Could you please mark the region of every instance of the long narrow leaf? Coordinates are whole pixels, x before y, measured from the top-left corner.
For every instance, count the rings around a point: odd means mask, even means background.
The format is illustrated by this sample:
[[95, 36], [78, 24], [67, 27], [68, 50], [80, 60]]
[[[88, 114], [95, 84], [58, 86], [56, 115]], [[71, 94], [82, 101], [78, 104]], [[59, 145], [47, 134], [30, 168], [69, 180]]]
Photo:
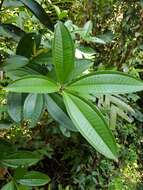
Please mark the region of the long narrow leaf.
[[122, 72], [106, 71], [102, 71], [104, 72], [99, 72], [87, 75], [76, 80], [70, 84], [69, 83], [68, 89], [74, 91], [85, 94], [121, 94], [135, 92], [143, 90], [143, 83], [142, 81], [131, 76], [123, 73]]
[[16, 151], [16, 147], [8, 141], [4, 140], [5, 139], [0, 138], [0, 159], [5, 155], [13, 153]]
[[7, 71], [6, 74], [7, 76], [13, 80], [16, 80], [21, 78], [22, 77], [28, 76], [31, 75], [42, 75], [40, 73], [34, 70], [27, 66], [24, 66], [24, 67], [16, 69], [16, 70]]
[[34, 93], [50, 93], [58, 91], [58, 86], [52, 81], [43, 76], [33, 75], [34, 76], [25, 77], [17, 80], [12, 83], [5, 88], [7, 90], [13, 92], [17, 92]]
[[16, 190], [16, 189], [15, 185], [13, 181], [11, 181], [9, 182], [2, 187], [1, 190]]
[[97, 108], [90, 103], [85, 100], [70, 94], [66, 93], [64, 93], [63, 98], [64, 96], [64, 101], [68, 112], [73, 122], [79, 131], [90, 144], [98, 151], [102, 154], [111, 159], [117, 160], [117, 149], [115, 141], [113, 136], [110, 130], [109, 130], [108, 126], [101, 113]]
[[72, 71], [74, 67], [74, 45], [71, 37], [68, 30], [65, 25], [61, 22], [58, 22], [55, 28], [54, 40], [53, 45], [53, 61], [55, 65], [56, 72], [58, 80], [59, 81], [63, 83], [68, 79], [70, 74]]
[[50, 179], [48, 175], [47, 177], [47, 175], [40, 172], [34, 171], [29, 171], [31, 172], [27, 172], [21, 179], [17, 180], [17, 182], [23, 185], [30, 186], [41, 186], [46, 184], [49, 183]]
[[22, 121], [23, 117], [23, 105], [26, 95], [21, 93], [10, 92], [8, 95], [7, 99], [8, 99], [7, 103], [8, 113], [13, 120], [18, 123], [21, 121]]
[[67, 129], [73, 131], [77, 131], [73, 123], [68, 116], [65, 109], [66, 109], [62, 99], [59, 95], [55, 94], [51, 94], [51, 95], [46, 94], [45, 96], [46, 102], [46, 104], [48, 111], [53, 118], [61, 125]]
[[17, 55], [13, 55], [15, 56], [10, 56], [12, 57], [8, 58], [6, 63], [3, 68], [5, 71], [9, 71], [18, 69], [19, 68], [23, 67], [29, 63], [29, 60], [25, 57]]
[[20, 0], [36, 17], [40, 20], [40, 22], [46, 26], [51, 30], [55, 29], [54, 28], [54, 24], [52, 22], [50, 17], [49, 16], [42, 7], [39, 3], [34, 0]]
[[11, 38], [12, 38], [16, 41], [19, 41], [21, 37], [22, 37], [26, 34], [23, 30], [16, 26], [12, 24], [7, 24], [1, 23], [0, 26], [0, 36]]
[[26, 99], [24, 103], [23, 109], [24, 119], [25, 121], [26, 119], [29, 123], [30, 128], [31, 127], [35, 127], [36, 124], [39, 120], [43, 110], [44, 106], [44, 102], [43, 95], [41, 94], [29, 94]]
[[38, 154], [34, 152], [25, 151], [21, 151], [21, 152], [14, 153], [3, 156], [1, 160], [0, 158], [0, 164], [1, 164], [7, 167], [17, 168], [20, 167], [30, 166], [35, 164], [41, 159], [41, 155]]

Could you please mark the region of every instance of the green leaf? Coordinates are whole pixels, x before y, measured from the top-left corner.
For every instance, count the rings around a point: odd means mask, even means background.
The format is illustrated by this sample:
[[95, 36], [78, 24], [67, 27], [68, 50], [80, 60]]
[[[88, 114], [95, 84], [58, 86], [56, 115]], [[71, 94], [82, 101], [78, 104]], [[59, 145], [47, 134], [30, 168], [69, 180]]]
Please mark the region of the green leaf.
[[126, 100], [122, 100], [120, 96], [114, 96], [108, 95], [107, 94], [106, 99], [108, 99], [108, 101], [109, 101], [113, 104], [117, 105], [117, 107], [121, 108], [122, 110], [126, 110], [125, 111], [134, 113], [135, 112], [131, 106], [126, 102], [124, 101]]
[[38, 75], [32, 75], [34, 76], [29, 76], [28, 78], [28, 76], [17, 80], [12, 83], [5, 88], [7, 90], [13, 92], [19, 92], [24, 93], [22, 92], [29, 93], [50, 93], [58, 91], [58, 86], [54, 82], [50, 80], [46, 77]]
[[21, 185], [17, 185], [17, 190], [31, 190], [29, 187]]
[[6, 155], [12, 153], [16, 151], [16, 147], [14, 146], [9, 142], [3, 139], [0, 139], [0, 159], [4, 156], [2, 155]]
[[66, 109], [62, 99], [58, 94], [54, 94], [48, 95], [46, 94], [45, 96], [46, 104], [48, 111], [53, 118], [61, 125], [67, 129], [73, 131], [77, 131], [73, 123], [68, 116], [66, 112]]
[[83, 28], [83, 35], [86, 36], [90, 36], [92, 34], [93, 24], [91, 20], [90, 20], [86, 22]]
[[9, 8], [14, 7], [18, 8], [17, 7], [23, 6], [24, 5], [20, 2], [18, 1], [20, 0], [4, 0], [3, 5], [2, 6], [7, 8], [8, 7]]
[[143, 0], [139, 0], [141, 1], [139, 2], [141, 7], [143, 8]]
[[21, 179], [17, 180], [17, 182], [23, 185], [30, 186], [42, 186], [50, 182], [50, 179], [48, 175], [47, 177], [47, 175], [40, 172], [34, 171], [29, 171], [31, 172], [27, 172]]
[[133, 118], [131, 118], [126, 114], [128, 113], [126, 113], [121, 109], [115, 106], [116, 108], [116, 112], [121, 118], [126, 120], [127, 122], [131, 123], [133, 120]]
[[131, 76], [123, 73], [121, 72], [108, 71], [104, 71], [102, 72], [98, 72], [84, 76], [70, 83], [68, 87], [69, 90], [75, 91], [81, 94], [121, 94], [135, 92], [143, 90], [143, 83], [142, 81]]
[[1, 188], [1, 190], [16, 190], [16, 188], [13, 181], [12, 181], [8, 183]]
[[45, 65], [52, 64], [53, 63], [52, 58], [52, 52], [47, 50], [44, 50], [42, 51], [33, 57], [30, 62], [36, 64]]
[[19, 41], [21, 37], [22, 37], [26, 34], [23, 30], [16, 26], [12, 24], [0, 24], [0, 36], [11, 38], [12, 38], [16, 41]]
[[21, 121], [22, 121], [23, 117], [23, 104], [25, 99], [25, 95], [24, 95], [20, 93], [10, 92], [8, 95], [8, 101], [7, 103], [8, 113], [13, 120], [18, 123]]
[[99, 152], [110, 159], [117, 160], [117, 149], [114, 137], [109, 129], [107, 124], [100, 111], [93, 105], [85, 100], [70, 94], [66, 93], [63, 94], [65, 104], [68, 112], [73, 122], [79, 131], [88, 142]]
[[25, 35], [24, 35], [18, 44], [16, 51], [16, 54], [19, 55], [24, 56], [28, 58], [29, 58], [35, 53], [34, 51], [39, 48], [41, 40], [41, 36], [38, 34], [33, 33], [29, 33]]
[[75, 62], [75, 67], [70, 75], [70, 79], [78, 78], [76, 77], [82, 74], [82, 73], [88, 69], [89, 69], [89, 66], [90, 68], [93, 64], [94, 63], [90, 60], [86, 59], [77, 59]]
[[110, 115], [109, 124], [111, 129], [114, 130], [115, 130], [117, 119], [117, 117], [116, 106], [112, 105], [110, 109]]
[[107, 31], [107, 32], [103, 34], [98, 36], [98, 38], [102, 40], [106, 43], [111, 43], [113, 41], [114, 35], [112, 31]]
[[101, 44], [105, 44], [107, 43], [103, 40], [97, 37], [92, 36], [94, 37], [90, 36], [88, 39], [89, 42]]
[[15, 180], [22, 178], [25, 174], [27, 172], [27, 168], [23, 167], [17, 167], [14, 171], [14, 177], [13, 175], [14, 179], [17, 179]]
[[13, 80], [16, 80], [22, 78], [20, 77], [25, 77], [27, 74], [27, 76], [32, 75], [42, 75], [36, 71], [32, 69], [27, 66], [24, 66], [24, 67], [16, 69], [16, 70], [7, 71], [6, 74], [7, 76]]
[[29, 59], [28, 59], [25, 57], [18, 55], [13, 55], [15, 56], [10, 56], [12, 57], [8, 58], [6, 63], [3, 68], [5, 71], [9, 71], [17, 69], [23, 67], [27, 64], [29, 63]]
[[74, 45], [72, 39], [68, 30], [64, 25], [63, 23], [59, 21], [56, 25], [55, 30], [54, 36], [53, 49], [53, 61], [55, 65], [56, 74], [59, 81], [63, 83], [68, 80], [69, 76], [72, 71], [74, 67], [74, 55], [75, 57], [74, 49]]
[[25, 121], [26, 119], [29, 123], [30, 128], [31, 127], [35, 127], [36, 123], [38, 122], [43, 111], [44, 103], [43, 99], [43, 95], [41, 94], [29, 94], [26, 99], [24, 103], [23, 109], [24, 119]]
[[0, 115], [2, 112], [6, 112], [7, 110], [7, 106], [5, 105], [0, 105]]
[[52, 6], [54, 9], [57, 15], [59, 20], [60, 20], [60, 17], [61, 11], [59, 7], [55, 5], [52, 5]]
[[22, 151], [20, 152], [19, 152], [3, 156], [1, 160], [0, 158], [0, 163], [5, 166], [8, 167], [16, 168], [20, 167], [24, 167], [27, 166], [25, 167], [31, 166], [37, 163], [41, 158], [41, 156], [39, 154], [26, 151]]
[[64, 136], [69, 138], [70, 136], [71, 138], [71, 134], [69, 130], [66, 130], [68, 129], [63, 126], [61, 124], [59, 127], [61, 131]]
[[54, 23], [52, 23], [52, 21], [50, 17], [45, 11], [39, 3], [38, 3], [34, 0], [27, 0], [29, 1], [25, 0], [19, 0], [36, 16], [40, 21], [40, 22], [51, 30], [55, 29], [54, 28]]
[[[52, 66], [50, 64], [49, 67], [49, 68], [48, 67], [48, 66], [46, 67], [47, 66], [43, 66], [39, 64], [31, 63], [30, 61], [30, 65], [29, 63], [28, 67], [37, 72], [41, 74], [42, 75], [48, 75], [46, 74], [50, 71], [48, 70], [50, 68], [50, 66], [51, 66], [51, 67], [52, 70], [53, 66]], [[50, 78], [50, 77], [49, 76], [49, 78]], [[54, 79], [53, 78], [53, 80], [54, 80]]]

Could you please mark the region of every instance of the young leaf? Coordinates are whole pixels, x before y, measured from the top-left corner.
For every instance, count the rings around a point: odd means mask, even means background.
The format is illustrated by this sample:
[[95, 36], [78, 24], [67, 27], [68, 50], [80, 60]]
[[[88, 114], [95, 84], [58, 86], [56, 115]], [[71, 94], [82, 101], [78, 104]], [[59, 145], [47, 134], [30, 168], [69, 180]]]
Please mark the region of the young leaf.
[[72, 71], [74, 67], [74, 45], [72, 39], [68, 30], [64, 25], [63, 23], [59, 21], [56, 26], [55, 29], [54, 37], [53, 48], [53, 61], [55, 65], [56, 73], [58, 80], [59, 81], [63, 83], [68, 80], [69, 76]]
[[70, 94], [64, 92], [63, 96], [66, 107], [69, 114], [73, 122], [79, 131], [88, 142], [99, 152], [110, 159], [117, 160], [117, 149], [114, 137], [109, 129], [107, 124], [100, 111], [93, 105], [85, 100]]
[[24, 103], [23, 109], [24, 119], [25, 121], [26, 119], [29, 123], [30, 127], [34, 127], [38, 121], [42, 113], [44, 105], [43, 96], [42, 94], [29, 94], [26, 99]]
[[123, 73], [121, 72], [108, 71], [104, 71], [102, 72], [98, 72], [84, 76], [74, 81], [69, 84], [68, 89], [74, 91], [78, 92], [81, 94], [104, 94], [121, 94], [134, 92], [143, 90], [143, 83], [142, 81], [131, 76]]
[[46, 94], [45, 96], [46, 104], [48, 111], [53, 118], [61, 125], [67, 129], [73, 131], [77, 131], [74, 125], [68, 116], [66, 112], [66, 109], [62, 99], [58, 94], [54, 94], [48, 95]]
[[28, 58], [29, 58], [34, 54], [34, 50], [37, 49], [38, 49], [39, 46], [41, 41], [41, 36], [34, 33], [29, 33], [25, 35], [24, 35], [18, 44], [16, 51], [16, 54], [19, 55], [24, 56]]
[[26, 151], [21, 151], [23, 152], [19, 152], [3, 156], [1, 160], [0, 158], [0, 163], [5, 166], [8, 167], [16, 168], [21, 167], [30, 166], [36, 164], [41, 158], [41, 156], [39, 154]]
[[1, 190], [16, 190], [16, 188], [13, 181], [12, 181], [8, 183], [1, 188]]
[[30, 186], [42, 186], [48, 183], [49, 183], [50, 179], [48, 175], [47, 177], [47, 175], [40, 172], [34, 171], [29, 171], [31, 172], [27, 172], [21, 179], [17, 180], [17, 182], [23, 185]]
[[17, 80], [12, 83], [6, 87], [6, 90], [13, 92], [19, 92], [23, 93], [21, 92], [30, 93], [50, 93], [58, 91], [58, 86], [52, 81], [43, 76], [33, 75], [34, 76], [25, 77]]
[[20, 0], [36, 17], [40, 20], [40, 22], [51, 30], [55, 29], [54, 28], [54, 24], [52, 22], [51, 18], [49, 16], [42, 7], [39, 3], [34, 0], [27, 0], [29, 1], [25, 0]]

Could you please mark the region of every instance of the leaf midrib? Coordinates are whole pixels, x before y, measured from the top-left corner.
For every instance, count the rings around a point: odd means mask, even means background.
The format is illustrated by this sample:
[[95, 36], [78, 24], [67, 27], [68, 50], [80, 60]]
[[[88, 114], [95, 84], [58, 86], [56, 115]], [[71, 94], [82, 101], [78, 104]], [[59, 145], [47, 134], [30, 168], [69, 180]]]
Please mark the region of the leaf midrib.
[[[94, 127], [95, 132], [100, 140], [101, 140], [108, 149], [108, 150], [112, 156], [113, 157], [115, 158], [116, 157], [112, 151], [111, 152], [110, 148], [106, 143], [100, 136]], [[80, 112], [83, 116], [84, 118], [85, 116], [86, 121], [89, 125], [90, 126], [92, 127], [91, 123], [87, 120], [86, 115], [84, 115], [80, 109], [76, 106], [75, 105], [75, 104], [72, 100], [72, 102], [74, 105], [75, 109], [79, 110]], [[85, 137], [90, 143], [92, 146], [93, 142], [89, 139], [91, 138], [87, 138], [87, 136], [85, 132], [83, 131], [82, 130], [81, 127], [79, 131], [79, 129], [78, 127], [79, 132], [80, 130], [81, 132], [82, 131], [82, 135], [83, 133]], [[94, 142], [94, 145], [98, 151], [102, 154], [103, 154], [101, 150], [100, 152], [100, 150], [97, 146], [97, 144], [96, 146]], [[70, 113], [71, 116], [78, 126], [79, 126], [72, 116]], [[94, 110], [91, 108], [94, 112], [96, 110]]]

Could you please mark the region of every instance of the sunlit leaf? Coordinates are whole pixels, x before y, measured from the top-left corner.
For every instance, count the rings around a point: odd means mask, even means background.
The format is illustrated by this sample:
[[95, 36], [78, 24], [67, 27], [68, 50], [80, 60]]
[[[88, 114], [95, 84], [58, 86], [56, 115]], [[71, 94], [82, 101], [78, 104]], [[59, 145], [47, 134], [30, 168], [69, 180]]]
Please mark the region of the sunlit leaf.
[[84, 76], [80, 78], [69, 84], [68, 89], [74, 91], [75, 91], [81, 94], [106, 94], [121, 94], [135, 92], [143, 90], [143, 82], [140, 80], [129, 75], [125, 74], [121, 72], [108, 71], [104, 71], [102, 72], [98, 72]]
[[12, 83], [5, 88], [7, 91], [16, 92], [34, 93], [50, 93], [58, 91], [58, 86], [52, 81], [43, 76], [33, 75], [34, 76], [25, 77], [17, 80]]
[[68, 112], [72, 120], [76, 127], [86, 140], [98, 151], [105, 156], [111, 159], [116, 160], [117, 160], [117, 148], [114, 137], [109, 129], [107, 124], [100, 111], [93, 105], [85, 100], [78, 97], [70, 94], [64, 93], [63, 98], [64, 96], [64, 101]]
[[54, 40], [53, 45], [53, 60], [55, 67], [57, 77], [59, 81], [63, 83], [68, 80], [68, 78], [74, 67], [74, 45], [72, 39], [68, 30], [65, 25], [61, 22], [58, 22], [55, 28]]

